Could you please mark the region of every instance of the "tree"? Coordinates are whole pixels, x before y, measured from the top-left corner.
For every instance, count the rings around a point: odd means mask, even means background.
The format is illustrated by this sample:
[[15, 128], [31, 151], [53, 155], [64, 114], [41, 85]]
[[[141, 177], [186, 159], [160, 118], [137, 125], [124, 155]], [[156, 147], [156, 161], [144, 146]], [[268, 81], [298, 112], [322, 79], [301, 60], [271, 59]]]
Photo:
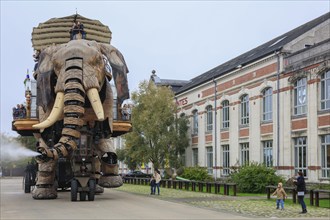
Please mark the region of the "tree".
[[174, 101], [174, 93], [168, 87], [158, 87], [151, 83], [145, 81], [141, 83], [140, 82], [139, 91], [132, 93], [132, 99], [136, 104], [132, 111], [132, 116], [131, 120], [132, 124], [132, 131], [124, 136], [126, 143], [125, 147], [126, 153], [126, 157], [130, 157], [131, 160], [138, 163], [149, 162], [149, 161], [153, 163], [154, 168], [158, 169], [158, 168], [171, 166], [177, 168], [182, 165], [182, 155], [188, 145], [189, 140], [187, 135], [188, 125], [188, 121], [186, 117], [176, 117], [177, 107]]
[[134, 151], [134, 147], [130, 147], [132, 148], [121, 149], [117, 149], [116, 151], [118, 159], [119, 160], [125, 163], [130, 170], [135, 170], [138, 166], [138, 162], [135, 160], [130, 156]]
[[279, 181], [280, 182], [284, 181], [282, 177], [276, 175], [276, 170], [272, 167], [267, 167], [263, 164], [260, 164], [256, 162], [252, 162], [249, 164], [245, 165], [241, 167], [235, 172], [231, 173], [230, 177], [231, 177], [232, 181], [236, 183], [240, 192], [256, 193], [260, 193], [265, 192], [266, 186], [269, 185], [277, 185]]

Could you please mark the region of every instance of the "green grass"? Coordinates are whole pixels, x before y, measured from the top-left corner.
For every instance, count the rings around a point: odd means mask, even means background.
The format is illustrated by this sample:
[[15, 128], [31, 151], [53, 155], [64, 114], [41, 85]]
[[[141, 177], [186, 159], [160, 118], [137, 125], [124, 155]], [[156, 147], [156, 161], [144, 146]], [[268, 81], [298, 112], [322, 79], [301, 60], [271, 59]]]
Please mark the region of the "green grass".
[[330, 199], [323, 199], [319, 200], [319, 207], [328, 208], [330, 208]]
[[[219, 194], [215, 194], [215, 188], [213, 184], [211, 188], [211, 193], [207, 193], [205, 184], [202, 192], [199, 192], [199, 189], [197, 184], [196, 186], [196, 190], [192, 192], [192, 187], [190, 183], [189, 188], [189, 190], [185, 189], [184, 183], [181, 190], [179, 187], [178, 183], [176, 189], [173, 189], [173, 185], [171, 186], [172, 188], [167, 188], [167, 185], [165, 188], [161, 186], [160, 189], [162, 192], [163, 196], [167, 196], [171, 197], [173, 193], [179, 196], [176, 191], [180, 191], [188, 193], [189, 194], [183, 194], [188, 196], [189, 197], [195, 196], [199, 194], [202, 196], [205, 196], [210, 195], [208, 196], [224, 195], [224, 188], [222, 185], [220, 188], [220, 192]], [[270, 201], [274, 203], [276, 199], [272, 198], [269, 200], [267, 200], [267, 194], [265, 193], [237, 193], [238, 198], [239, 197], [264, 197], [266, 201]], [[330, 206], [330, 200], [328, 199], [323, 199], [319, 200], [319, 207], [324, 208], [329, 208]], [[139, 193], [146, 194], [150, 194], [150, 186], [146, 185], [140, 185], [141, 187], [145, 188]], [[292, 198], [290, 198], [286, 199], [286, 204], [288, 204], [299, 205], [298, 201], [298, 199], [296, 204], [294, 204]], [[304, 198], [305, 204], [309, 206], [310, 202], [309, 198]], [[135, 189], [131, 189], [131, 187], [124, 188], [129, 191], [137, 193]], [[231, 196], [234, 194], [231, 186], [229, 190], [229, 195]], [[124, 186], [139, 186], [139, 185], [129, 184], [124, 184]], [[288, 193], [289, 197], [293, 195], [289, 193]], [[314, 205], [315, 207], [315, 203], [314, 201]]]
[[[320, 217], [323, 218], [330, 217], [329, 201], [323, 200], [320, 201], [320, 207], [310, 206], [309, 203], [309, 199], [305, 199], [308, 211], [306, 215], [300, 215], [301, 209], [300, 204], [292, 202], [292, 199], [286, 199], [285, 204], [285, 210], [283, 211], [276, 209], [276, 199], [273, 197], [268, 200], [266, 194], [244, 194], [244, 196], [226, 196], [218, 194], [194, 192], [183, 189], [160, 188], [160, 195], [150, 195], [150, 186], [144, 185], [124, 184], [123, 186], [115, 189], [115, 190], [127, 192], [147, 197], [186, 204], [196, 207], [206, 208], [215, 210], [243, 214], [244, 216], [270, 218], [287, 218], [308, 219]], [[250, 198], [247, 196], [253, 196]]]

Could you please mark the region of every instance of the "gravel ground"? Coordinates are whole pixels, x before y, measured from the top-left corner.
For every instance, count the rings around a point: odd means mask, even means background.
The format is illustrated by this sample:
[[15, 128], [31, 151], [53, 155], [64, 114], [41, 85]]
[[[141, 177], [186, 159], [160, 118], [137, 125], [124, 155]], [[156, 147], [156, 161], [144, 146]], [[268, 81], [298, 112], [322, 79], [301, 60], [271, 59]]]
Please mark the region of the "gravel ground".
[[163, 188], [160, 188], [160, 195], [150, 195], [150, 187], [141, 185], [124, 184], [122, 187], [115, 189], [117, 190], [129, 192], [149, 197], [155, 197], [164, 200], [175, 202], [188, 204], [190, 205], [214, 210], [240, 214], [248, 217], [265, 218], [295, 218], [308, 219], [315, 218], [313, 219], [321, 218], [330, 219], [330, 208], [320, 208], [307, 205], [308, 214], [300, 214], [301, 208], [300, 204], [294, 204], [290, 201], [286, 202], [284, 206], [284, 210], [277, 210], [276, 205], [274, 200], [267, 200], [265, 196], [242, 197], [240, 196], [227, 196], [211, 194], [207, 193], [191, 192], [183, 190], [179, 190]]

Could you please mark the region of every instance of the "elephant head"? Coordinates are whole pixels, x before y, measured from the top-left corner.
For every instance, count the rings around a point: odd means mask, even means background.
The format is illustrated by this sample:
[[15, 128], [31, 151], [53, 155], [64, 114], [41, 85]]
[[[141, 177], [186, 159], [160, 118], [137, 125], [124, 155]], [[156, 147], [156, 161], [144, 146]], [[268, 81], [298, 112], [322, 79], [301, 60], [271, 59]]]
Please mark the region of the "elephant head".
[[119, 103], [125, 99], [129, 98], [129, 94], [127, 80], [128, 69], [123, 56], [115, 47], [107, 44], [100, 44], [94, 41], [80, 40], [73, 40], [65, 44], [49, 46], [41, 52], [37, 69], [35, 73], [35, 77], [37, 81], [38, 97], [37, 104], [47, 117], [41, 118], [40, 123], [33, 126], [34, 128], [42, 130], [48, 128], [58, 121], [63, 119], [63, 123], [62, 136], [51, 152], [48, 148], [47, 153], [48, 157], [52, 154], [54, 158], [68, 156], [76, 147], [76, 141], [80, 136], [80, 132], [79, 128], [87, 123], [93, 124], [97, 121], [103, 122], [108, 120], [109, 129], [112, 129], [112, 106], [113, 100], [112, 93], [109, 81], [113, 75], [118, 96]]

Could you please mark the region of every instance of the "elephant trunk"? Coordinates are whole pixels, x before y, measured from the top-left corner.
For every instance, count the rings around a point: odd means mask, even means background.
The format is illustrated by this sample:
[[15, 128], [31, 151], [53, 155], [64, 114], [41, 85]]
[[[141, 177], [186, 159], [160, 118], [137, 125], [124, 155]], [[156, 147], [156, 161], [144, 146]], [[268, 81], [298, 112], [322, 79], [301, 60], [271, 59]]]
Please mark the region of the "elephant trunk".
[[[82, 68], [75, 66], [70, 66], [66, 68], [66, 76], [64, 88], [64, 119], [62, 132], [62, 136], [59, 141], [54, 147], [55, 151], [53, 151], [54, 155], [54, 158], [65, 157], [71, 154], [77, 147], [76, 140], [80, 138], [80, 128], [83, 126], [84, 122], [81, 118], [83, 117], [85, 111], [84, 107], [85, 101], [85, 91], [82, 85]], [[82, 62], [81, 58], [77, 60]]]
[[[44, 121], [34, 126], [36, 128], [43, 129], [49, 127], [57, 121], [62, 113], [64, 113], [64, 120], [63, 124], [62, 135], [58, 143], [55, 145], [53, 150], [45, 149], [49, 158], [52, 154], [54, 159], [61, 157], [66, 157], [72, 153], [77, 147], [76, 140], [80, 138], [80, 129], [84, 124], [83, 118], [85, 111], [85, 99], [86, 93], [89, 100], [95, 113], [97, 120], [102, 121], [104, 120], [104, 110], [99, 96], [98, 89], [92, 86], [91, 82], [93, 78], [87, 73], [83, 74], [83, 60], [80, 58], [74, 58], [66, 60], [66, 67], [64, 72], [58, 80], [64, 84], [63, 89], [58, 91], [56, 100], [50, 116]], [[56, 85], [60, 87], [61, 83]]]

